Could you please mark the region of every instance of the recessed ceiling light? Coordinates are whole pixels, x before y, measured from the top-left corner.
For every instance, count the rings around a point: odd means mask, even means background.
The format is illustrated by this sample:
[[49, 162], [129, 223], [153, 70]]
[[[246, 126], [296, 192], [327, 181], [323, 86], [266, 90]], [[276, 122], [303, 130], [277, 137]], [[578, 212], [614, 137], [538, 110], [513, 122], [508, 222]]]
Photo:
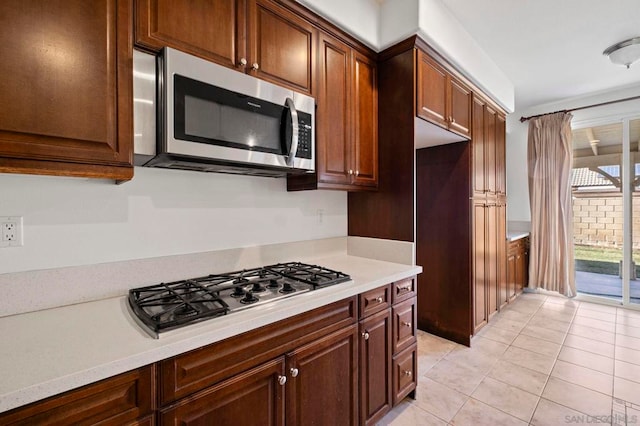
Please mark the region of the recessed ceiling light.
[[640, 37], [636, 37], [615, 44], [606, 49], [603, 53], [604, 55], [608, 56], [612, 63], [619, 65], [623, 65], [628, 68], [640, 58]]

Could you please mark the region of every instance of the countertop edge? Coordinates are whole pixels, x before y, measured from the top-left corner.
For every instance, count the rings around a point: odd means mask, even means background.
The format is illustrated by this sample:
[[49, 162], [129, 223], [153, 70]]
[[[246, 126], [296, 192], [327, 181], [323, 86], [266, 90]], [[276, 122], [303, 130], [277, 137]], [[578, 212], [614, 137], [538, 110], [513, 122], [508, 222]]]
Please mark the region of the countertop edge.
[[[143, 347], [150, 341], [157, 342], [147, 348], [123, 357], [104, 362], [58, 377], [37, 381], [27, 386], [10, 391], [0, 395], [0, 413], [4, 412], [102, 380], [219, 341], [311, 310], [358, 294], [389, 283], [416, 275], [422, 272], [422, 267], [414, 265], [403, 265], [369, 259], [359, 258], [368, 263], [392, 266], [396, 271], [382, 275], [378, 278], [357, 283], [353, 281], [339, 287], [334, 286], [299, 295], [294, 298], [284, 299], [276, 305], [271, 306], [267, 305], [236, 313], [217, 322], [203, 322], [175, 332], [156, 340], [149, 337], [136, 325], [132, 318], [127, 319], [147, 341], [143, 342]], [[120, 309], [126, 310], [126, 296], [120, 296], [115, 298], [82, 304], [86, 305], [99, 302], [115, 306], [120, 304]], [[54, 309], [69, 309], [76, 305]], [[356, 257], [344, 256], [348, 260]], [[25, 315], [34, 315], [39, 313], [35, 312]], [[329, 289], [333, 291], [322, 292]]]

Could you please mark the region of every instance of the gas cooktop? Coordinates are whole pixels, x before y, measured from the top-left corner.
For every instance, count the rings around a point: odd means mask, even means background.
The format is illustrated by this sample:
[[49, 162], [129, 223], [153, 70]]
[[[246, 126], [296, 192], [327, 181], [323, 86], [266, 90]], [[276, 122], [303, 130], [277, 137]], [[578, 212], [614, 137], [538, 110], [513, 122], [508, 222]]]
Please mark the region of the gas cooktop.
[[329, 286], [351, 280], [349, 276], [343, 273], [315, 265], [311, 265], [298, 262], [288, 262], [250, 269], [189, 279], [137, 288], [130, 290], [128, 300], [129, 307], [138, 323], [154, 338], [158, 338], [160, 333], [216, 317], [300, 294], [320, 288]]

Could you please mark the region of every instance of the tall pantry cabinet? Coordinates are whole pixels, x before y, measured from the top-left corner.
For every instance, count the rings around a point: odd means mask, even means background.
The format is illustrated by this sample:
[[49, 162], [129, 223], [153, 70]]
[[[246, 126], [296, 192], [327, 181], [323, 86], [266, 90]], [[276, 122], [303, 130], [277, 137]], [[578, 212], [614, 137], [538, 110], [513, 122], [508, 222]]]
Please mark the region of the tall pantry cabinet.
[[[379, 189], [377, 193], [349, 193], [349, 235], [416, 242], [416, 263], [422, 266], [424, 272], [418, 276], [418, 295], [417, 318], [419, 328], [466, 345], [470, 345], [470, 339], [508, 299], [506, 250], [505, 114], [472, 83], [418, 37], [412, 37], [381, 53], [378, 66], [379, 78]], [[444, 134], [441, 141], [435, 139]]]

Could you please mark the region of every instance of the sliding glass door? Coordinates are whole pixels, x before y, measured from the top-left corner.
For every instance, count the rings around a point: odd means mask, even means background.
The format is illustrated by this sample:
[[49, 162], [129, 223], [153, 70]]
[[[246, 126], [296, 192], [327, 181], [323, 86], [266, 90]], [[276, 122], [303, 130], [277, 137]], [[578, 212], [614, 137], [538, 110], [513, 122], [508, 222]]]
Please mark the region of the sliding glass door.
[[574, 165], [572, 179], [576, 282], [579, 295], [621, 304], [640, 303], [640, 283], [636, 278], [640, 278], [636, 264], [640, 266], [640, 121], [627, 119], [617, 122], [573, 129]]

